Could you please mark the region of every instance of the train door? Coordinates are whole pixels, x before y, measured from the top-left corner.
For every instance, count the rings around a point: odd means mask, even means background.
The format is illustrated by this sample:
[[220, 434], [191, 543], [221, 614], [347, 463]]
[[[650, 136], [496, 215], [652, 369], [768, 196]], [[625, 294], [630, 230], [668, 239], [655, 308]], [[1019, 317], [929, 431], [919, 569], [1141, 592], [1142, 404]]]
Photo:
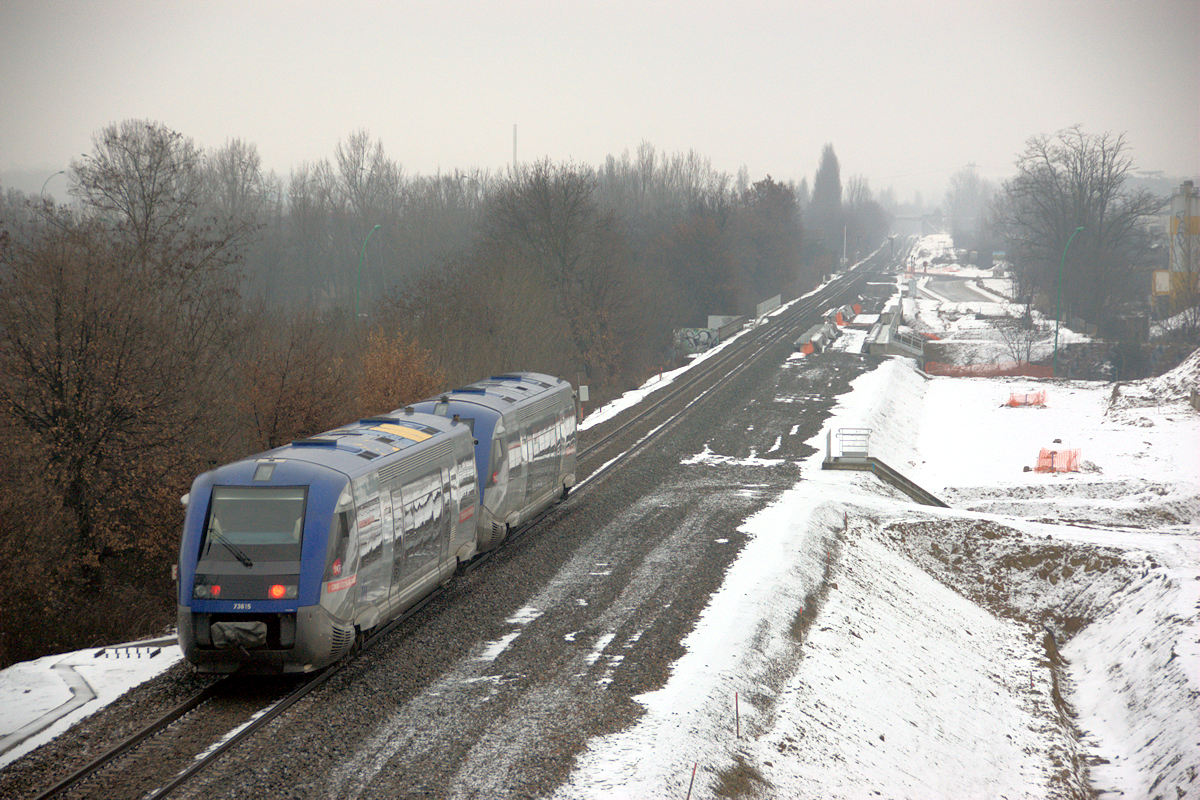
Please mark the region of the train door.
[[498, 419], [493, 430], [491, 449], [488, 462], [488, 474], [484, 494], [485, 505], [491, 513], [503, 521], [511, 511], [518, 510], [524, 497], [525, 479], [519, 429], [510, 430]]
[[372, 611], [381, 610], [387, 603], [389, 592], [389, 572], [385, 558], [383, 512], [376, 476], [370, 475], [356, 479], [353, 483], [355, 499], [358, 510], [356, 525], [359, 554], [358, 581], [360, 604], [371, 607], [367, 615], [368, 620], [373, 616]]
[[503, 441], [506, 452], [506, 459], [508, 463], [508, 501], [505, 512], [520, 511], [523, 506], [523, 501], [528, 478], [528, 468], [524, 454], [525, 448], [525, 433], [522, 426], [518, 423], [515, 427], [507, 432]]
[[402, 540], [403, 560], [402, 576], [398, 588], [403, 589], [423, 580], [431, 571], [436, 572], [440, 558], [444, 552], [449, 531], [447, 486], [448, 476], [445, 468], [435, 466], [422, 473], [413, 480], [406, 481], [404, 488], [403, 520], [404, 536]]
[[544, 408], [528, 420], [526, 428], [529, 455], [527, 467], [527, 488], [525, 505], [529, 506], [545, 496], [556, 480], [560, 458], [556, 432], [556, 419], [552, 409]]
[[401, 599], [402, 590], [408, 581], [406, 570], [406, 547], [409, 536], [409, 531], [406, 526], [408, 517], [405, 513], [405, 494], [402, 480], [396, 478], [389, 493], [391, 499], [393, 523], [392, 536], [390, 585], [391, 589], [391, 605], [394, 609]]

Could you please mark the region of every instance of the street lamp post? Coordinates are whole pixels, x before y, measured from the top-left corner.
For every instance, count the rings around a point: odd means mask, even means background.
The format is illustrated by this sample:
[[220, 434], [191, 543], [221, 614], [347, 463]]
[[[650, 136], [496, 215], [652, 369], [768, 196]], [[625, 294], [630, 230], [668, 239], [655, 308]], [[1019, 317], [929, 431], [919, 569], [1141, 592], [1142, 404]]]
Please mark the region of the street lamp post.
[[1060, 262], [1060, 267], [1058, 279], [1056, 310], [1056, 321], [1054, 345], [1052, 369], [1052, 376], [1057, 377], [1057, 354], [1058, 346], [1059, 328], [1061, 321], [1061, 304], [1063, 273], [1067, 251], [1076, 235], [1085, 229], [1082, 225], [1075, 228], [1064, 247], [1063, 253]]
[[44, 196], [46, 187], [50, 181], [50, 180], [59, 175], [65, 174], [65, 170], [60, 170], [53, 173], [44, 181], [39, 194], [39, 198]]
[[367, 244], [373, 233], [377, 230], [381, 228], [381, 224], [375, 224], [370, 230], [364, 239], [360, 252], [356, 290], [355, 317], [357, 319], [360, 313], [361, 282], [363, 265]]

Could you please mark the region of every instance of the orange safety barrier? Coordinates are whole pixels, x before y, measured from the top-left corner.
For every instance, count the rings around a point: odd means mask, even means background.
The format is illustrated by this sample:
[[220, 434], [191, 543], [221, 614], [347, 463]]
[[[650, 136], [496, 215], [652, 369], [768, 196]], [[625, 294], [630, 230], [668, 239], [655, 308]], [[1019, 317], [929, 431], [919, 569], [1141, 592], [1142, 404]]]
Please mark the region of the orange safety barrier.
[[1006, 405], [1010, 407], [1033, 406], [1045, 407], [1046, 392], [1043, 390], [1037, 392], [1020, 394], [1012, 393]]
[[801, 352], [806, 355], [809, 355], [813, 353], [815, 348], [813, 343], [810, 341], [804, 343], [801, 347]]
[[1053, 368], [1049, 365], [1036, 365], [1023, 362], [1010, 362], [999, 364], [952, 365], [938, 362], [929, 361], [925, 363], [924, 370], [927, 374], [954, 377], [987, 377], [1014, 376], [1044, 378], [1053, 377]]
[[1078, 472], [1079, 449], [1065, 450], [1050, 450], [1042, 448], [1039, 453], [1037, 466], [1035, 468], [1035, 472]]
[[838, 311], [836, 314], [835, 321], [838, 326], [843, 326], [846, 324], [841, 311]]
[[851, 305], [853, 310], [856, 315], [862, 313], [862, 305], [857, 303]]

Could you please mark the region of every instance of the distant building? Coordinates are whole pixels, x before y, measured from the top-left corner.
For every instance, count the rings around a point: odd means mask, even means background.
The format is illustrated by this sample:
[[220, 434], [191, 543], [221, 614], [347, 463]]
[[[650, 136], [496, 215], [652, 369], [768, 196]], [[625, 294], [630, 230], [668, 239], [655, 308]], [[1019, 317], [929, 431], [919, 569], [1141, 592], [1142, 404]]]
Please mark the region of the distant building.
[[1197, 278], [1200, 273], [1200, 191], [1191, 180], [1183, 182], [1171, 199], [1165, 227], [1168, 243], [1168, 269], [1155, 272], [1153, 290], [1154, 296], [1169, 298], [1168, 304], [1172, 312], [1191, 306], [1199, 295]]
[[1170, 270], [1174, 272], [1196, 272], [1200, 247], [1200, 190], [1195, 187], [1192, 181], [1185, 181], [1171, 200], [1169, 225], [1170, 245]]

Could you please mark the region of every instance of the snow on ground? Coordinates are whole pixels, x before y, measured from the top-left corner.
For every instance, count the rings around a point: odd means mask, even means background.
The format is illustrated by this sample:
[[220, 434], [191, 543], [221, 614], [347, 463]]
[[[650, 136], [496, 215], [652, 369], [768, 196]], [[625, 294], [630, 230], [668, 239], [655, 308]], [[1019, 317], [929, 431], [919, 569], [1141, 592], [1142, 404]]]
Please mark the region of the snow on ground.
[[[558, 798], [691, 796], [842, 797], [1068, 797], [1084, 795], [1083, 775], [1100, 797], [1200, 797], [1200, 533], [1200, 417], [1181, 399], [1200, 373], [1199, 353], [1166, 377], [1124, 385], [1115, 397], [1109, 384], [1012, 379], [925, 379], [904, 359], [892, 359], [857, 380], [851, 393], [842, 396], [795, 486], [742, 525], [750, 539], [689, 637], [666, 685], [639, 698], [646, 712], [635, 726], [591, 741]], [[821, 471], [826, 435], [844, 427], [870, 427], [871, 452], [951, 504], [951, 510], [916, 506], [866, 473]], [[64, 699], [68, 690], [53, 688], [46, 668], [59, 661], [86, 661], [93, 650], [14, 666], [0, 674], [0, 733]], [[1085, 470], [1071, 475], [1026, 472], [1041, 447], [1079, 447]], [[1046, 389], [1045, 408], [1002, 408], [1009, 394]], [[690, 459], [695, 469], [723, 458], [708, 447]], [[585, 428], [621, 410], [608, 406], [587, 419]], [[800, 368], [819, 355], [790, 358], [788, 368]], [[638, 402], [659, 387], [654, 382], [626, 403]], [[844, 335], [836, 346], [853, 348], [855, 339]]]
[[[1011, 362], [1017, 360], [1005, 335], [995, 323], [996, 318], [1018, 318], [1024, 314], [1026, 308], [1012, 304], [1007, 298], [1012, 294], [1010, 278], [975, 279], [971, 283], [972, 289], [992, 299], [974, 302], [957, 302], [939, 293], [937, 279], [926, 275], [912, 279], [916, 289], [915, 294], [907, 289], [903, 300], [905, 317], [916, 331], [935, 335], [941, 340], [954, 343], [955, 364]], [[1031, 315], [1040, 333], [1035, 335], [1028, 356], [1035, 362], [1048, 360], [1053, 353], [1056, 325], [1034, 309]], [[1057, 333], [1059, 347], [1079, 342], [1089, 342], [1091, 338], [1060, 324]], [[1023, 348], [1014, 344], [1022, 355], [1025, 361]], [[1024, 336], [1016, 336], [1020, 342]]]
[[1165, 319], [1152, 321], [1150, 325], [1149, 338], [1153, 340], [1169, 337], [1182, 330], [1196, 330], [1200, 325], [1200, 307], [1191, 307], [1175, 314]]
[[[131, 644], [107, 648], [94, 648], [54, 655], [12, 665], [0, 672], [0, 751], [0, 767], [43, 744], [114, 700], [131, 687], [156, 676], [183, 658], [179, 648], [175, 644], [143, 646]], [[46, 724], [38, 733], [32, 730]]]
[[[1179, 399], [1196, 382], [1199, 354], [1165, 377], [1125, 385], [1115, 399], [1110, 384], [1009, 379], [926, 379], [900, 358], [858, 379], [812, 446], [821, 451], [804, 463], [804, 479], [742, 527], [752, 536], [694, 630], [666, 686], [639, 698], [646, 711], [638, 725], [593, 741], [556, 797], [728, 796], [739, 791], [770, 797], [1078, 797], [1200, 797], [1200, 533], [1200, 417]], [[844, 427], [870, 427], [871, 451], [956, 507], [946, 510], [915, 506], [866, 474], [820, 471], [827, 434]], [[1028, 473], [1041, 447], [1079, 447], [1086, 471], [1072, 474]], [[1046, 389], [1045, 408], [1003, 407], [1010, 393]], [[717, 458], [708, 447], [688, 462], [703, 463]]]
[[922, 236], [908, 254], [904, 265], [906, 273], [941, 274], [977, 278], [993, 277], [992, 269], [984, 269], [963, 263], [967, 255], [967, 251], [955, 248], [951, 235], [943, 233]]

